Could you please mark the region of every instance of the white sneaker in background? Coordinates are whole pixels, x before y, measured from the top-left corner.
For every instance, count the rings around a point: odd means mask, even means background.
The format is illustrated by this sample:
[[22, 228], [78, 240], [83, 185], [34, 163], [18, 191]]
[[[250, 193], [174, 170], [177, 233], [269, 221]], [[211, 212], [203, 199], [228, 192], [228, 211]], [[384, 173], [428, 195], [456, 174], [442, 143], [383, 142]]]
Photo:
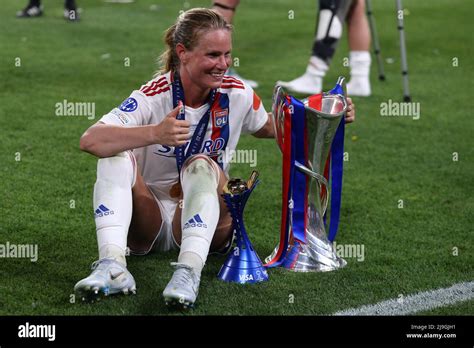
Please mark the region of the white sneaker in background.
[[279, 85], [285, 88], [289, 91], [304, 94], [309, 94], [311, 95], [320, 93], [322, 90], [322, 78], [305, 72], [303, 75], [293, 80], [288, 82], [282, 81], [277, 81], [277, 85]]
[[309, 94], [311, 95], [321, 93], [322, 89], [323, 78], [328, 70], [328, 65], [321, 59], [315, 56], [312, 56], [309, 61], [306, 71], [303, 75], [291, 81], [286, 82], [284, 81], [277, 81], [277, 85], [279, 85], [285, 88], [289, 91], [304, 94]]
[[349, 96], [360, 96], [365, 97], [371, 95], [371, 89], [369, 76], [370, 72], [371, 58], [369, 51], [351, 51], [349, 58], [350, 73], [351, 77], [349, 82], [347, 84], [347, 92]]
[[16, 15], [19, 18], [24, 18], [39, 17], [43, 15], [43, 10], [42, 6], [38, 7], [39, 6], [29, 5], [22, 10], [17, 12]]
[[371, 95], [371, 88], [370, 81], [368, 77], [352, 77], [350, 81], [348, 82], [346, 86], [347, 90], [347, 93], [349, 97], [355, 96], [366, 97]]

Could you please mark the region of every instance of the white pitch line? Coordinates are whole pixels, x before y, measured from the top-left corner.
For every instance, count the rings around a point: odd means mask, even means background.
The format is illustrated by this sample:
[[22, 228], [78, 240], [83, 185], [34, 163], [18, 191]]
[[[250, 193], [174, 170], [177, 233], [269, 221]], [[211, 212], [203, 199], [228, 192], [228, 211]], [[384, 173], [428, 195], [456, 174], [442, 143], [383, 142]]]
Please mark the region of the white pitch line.
[[474, 298], [474, 281], [458, 283], [448, 288], [444, 288], [418, 293], [395, 299], [386, 300], [372, 305], [366, 305], [356, 308], [352, 308], [336, 312], [332, 315], [343, 316], [383, 315], [388, 316], [405, 315], [428, 310], [453, 304], [459, 302], [466, 301]]

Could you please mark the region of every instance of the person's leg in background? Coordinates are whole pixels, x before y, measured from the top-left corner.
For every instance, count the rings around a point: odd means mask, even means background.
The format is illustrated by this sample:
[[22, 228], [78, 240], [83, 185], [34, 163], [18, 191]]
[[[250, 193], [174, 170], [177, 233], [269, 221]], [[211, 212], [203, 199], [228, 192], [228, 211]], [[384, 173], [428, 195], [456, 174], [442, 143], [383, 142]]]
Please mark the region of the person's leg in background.
[[303, 75], [289, 82], [279, 81], [276, 83], [282, 86], [293, 92], [307, 94], [319, 94], [322, 90], [323, 79], [328, 69], [342, 34], [344, 22], [350, 7], [352, 0], [320, 0], [316, 34], [312, 48], [312, 54], [308, 63], [306, 71]]
[[78, 13], [76, 5], [75, 0], [65, 0], [64, 9], [64, 17], [66, 20], [74, 22], [79, 20], [79, 13]]
[[365, 0], [355, 0], [351, 8], [347, 18], [348, 28], [348, 38], [350, 51], [349, 60], [351, 78], [347, 85], [347, 93], [351, 96], [370, 96], [371, 92], [370, 79], [369, 80], [371, 62], [370, 49], [371, 35], [365, 9]]
[[38, 17], [42, 15], [43, 11], [40, 0], [29, 0], [28, 4], [27, 5], [24, 9], [17, 12], [16, 15], [19, 18], [25, 18]]
[[[41, 0], [29, 0], [28, 4], [24, 9], [17, 12], [16, 16], [19, 18], [27, 18], [38, 17], [43, 15], [43, 7], [41, 4]], [[75, 0], [65, 0], [64, 5], [64, 18], [69, 21], [74, 22], [79, 20], [79, 16], [76, 5]]]
[[234, 15], [237, 8], [240, 2], [240, 0], [218, 0], [213, 2], [212, 9], [213, 10], [219, 13], [225, 19], [227, 23], [232, 24]]
[[293, 92], [308, 94], [316, 94], [321, 92], [323, 79], [328, 69], [342, 34], [344, 19], [347, 18], [348, 26], [348, 35], [350, 51], [349, 60], [351, 78], [347, 85], [348, 94], [352, 96], [369, 96], [371, 92], [369, 76], [371, 60], [370, 53], [370, 31], [365, 12], [365, 0], [320, 0], [320, 6], [316, 36], [312, 48], [312, 54], [305, 73], [301, 76], [289, 82], [278, 81], [278, 84]]

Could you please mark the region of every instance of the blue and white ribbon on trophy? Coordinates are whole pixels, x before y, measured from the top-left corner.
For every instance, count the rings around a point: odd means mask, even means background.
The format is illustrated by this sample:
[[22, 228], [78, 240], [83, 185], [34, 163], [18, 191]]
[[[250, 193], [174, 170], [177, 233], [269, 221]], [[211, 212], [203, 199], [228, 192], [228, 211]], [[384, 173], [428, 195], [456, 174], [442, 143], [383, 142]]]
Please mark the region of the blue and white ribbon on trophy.
[[[331, 199], [330, 220], [328, 238], [329, 242], [333, 242], [338, 231], [340, 216], [340, 212], [342, 200], [343, 165], [344, 147], [345, 123], [345, 118], [343, 117], [339, 125], [332, 143], [330, 159], [331, 177]], [[337, 94], [345, 96], [344, 90], [341, 84], [337, 84], [328, 94]], [[326, 213], [325, 218], [326, 220]]]

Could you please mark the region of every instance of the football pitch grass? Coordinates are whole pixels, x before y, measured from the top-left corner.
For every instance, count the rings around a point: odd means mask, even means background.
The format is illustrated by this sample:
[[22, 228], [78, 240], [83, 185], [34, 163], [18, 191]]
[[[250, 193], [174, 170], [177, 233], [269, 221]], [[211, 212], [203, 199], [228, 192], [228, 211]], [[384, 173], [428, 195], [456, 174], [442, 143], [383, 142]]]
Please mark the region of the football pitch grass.
[[[339, 271], [324, 273], [296, 273], [271, 268], [268, 282], [255, 285], [230, 284], [219, 281], [216, 275], [224, 261], [224, 257], [210, 256], [203, 272], [197, 306], [188, 315], [326, 315], [347, 309], [473, 280], [473, 172], [472, 73], [473, 69], [472, 4], [466, 0], [404, 1], [410, 86], [413, 99], [420, 107], [420, 117], [381, 117], [381, 103], [402, 101], [399, 48], [394, 0], [378, 0], [373, 3], [388, 81], [378, 82], [374, 56], [371, 76], [373, 95], [368, 98], [355, 98], [358, 120], [346, 128], [344, 174], [341, 220], [337, 243], [364, 247], [363, 257], [345, 257], [349, 264]], [[44, 0], [45, 14], [41, 19], [18, 20], [14, 14], [26, 1], [3, 0], [0, 16], [0, 188], [0, 244], [34, 244], [38, 246], [38, 262], [17, 258], [0, 258], [0, 315], [173, 315], [163, 304], [161, 294], [173, 271], [169, 264], [177, 259], [177, 252], [128, 257], [128, 265], [137, 282], [137, 295], [112, 297], [93, 304], [84, 304], [72, 297], [74, 284], [89, 274], [91, 263], [98, 257], [92, 206], [92, 194], [96, 171], [96, 158], [79, 150], [79, 138], [86, 129], [151, 77], [156, 68], [155, 60], [163, 48], [162, 33], [175, 19], [185, 1], [137, 1], [132, 4], [108, 4], [101, 1], [78, 1], [83, 10], [80, 23], [66, 23], [62, 18], [62, 2]], [[315, 1], [258, 0], [242, 2], [236, 14], [233, 57], [238, 58], [240, 74], [261, 82], [257, 90], [267, 110], [271, 111], [271, 95], [275, 81], [293, 79], [305, 70], [315, 28]], [[243, 136], [238, 149], [257, 150], [257, 167], [242, 163], [232, 164], [231, 176], [247, 178], [253, 168], [259, 170], [261, 182], [250, 198], [245, 211], [245, 223], [254, 247], [262, 259], [269, 255], [278, 241], [281, 205], [281, 155], [274, 140]], [[75, 116], [55, 116], [55, 105], [64, 101], [95, 103], [95, 119]], [[325, 81], [325, 90], [330, 89], [340, 74], [349, 77], [349, 69], [343, 65], [348, 49], [344, 34]], [[474, 300], [416, 314], [465, 315], [474, 313]], [[210, 1], [189, 1], [191, 6], [209, 6]]]

